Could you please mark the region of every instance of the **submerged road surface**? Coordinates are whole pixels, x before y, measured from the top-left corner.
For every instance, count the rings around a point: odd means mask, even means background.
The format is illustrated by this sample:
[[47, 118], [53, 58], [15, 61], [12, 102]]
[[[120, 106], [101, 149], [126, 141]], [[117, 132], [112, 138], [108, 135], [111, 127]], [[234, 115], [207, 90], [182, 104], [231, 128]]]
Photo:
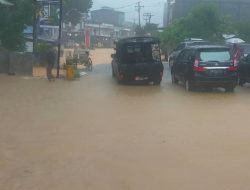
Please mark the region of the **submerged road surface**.
[[[168, 71], [165, 70], [164, 80], [160, 86], [144, 85], [140, 86], [132, 85], [120, 85], [112, 78], [109, 64], [96, 64], [93, 72], [77, 81], [71, 81], [57, 80], [51, 83], [44, 79], [25, 78], [16, 76], [12, 77], [0, 75], [0, 190], [237, 190], [250, 190], [250, 86], [238, 87], [234, 93], [225, 93], [221, 90], [194, 92], [185, 92], [183, 85], [172, 85], [169, 79]], [[100, 56], [109, 56], [110, 51], [102, 50], [93, 53], [96, 59]], [[105, 59], [99, 58], [100, 63], [109, 63]]]

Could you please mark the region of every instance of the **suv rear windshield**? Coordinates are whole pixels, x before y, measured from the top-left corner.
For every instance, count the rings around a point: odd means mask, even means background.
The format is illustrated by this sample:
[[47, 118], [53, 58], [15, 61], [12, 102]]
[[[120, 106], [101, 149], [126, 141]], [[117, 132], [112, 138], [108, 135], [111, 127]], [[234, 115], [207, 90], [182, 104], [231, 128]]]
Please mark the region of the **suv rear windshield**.
[[229, 50], [225, 49], [205, 49], [201, 50], [199, 54], [200, 60], [205, 62], [210, 61], [216, 61], [221, 62], [230, 61], [231, 58]]

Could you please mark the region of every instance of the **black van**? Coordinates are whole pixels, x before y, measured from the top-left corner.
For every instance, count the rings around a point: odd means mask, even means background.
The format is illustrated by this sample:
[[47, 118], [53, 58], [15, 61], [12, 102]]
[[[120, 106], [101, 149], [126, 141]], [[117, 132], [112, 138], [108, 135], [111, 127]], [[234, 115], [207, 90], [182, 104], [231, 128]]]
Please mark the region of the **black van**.
[[119, 82], [134, 81], [139, 81], [152, 82], [156, 85], [159, 85], [161, 82], [163, 74], [163, 65], [161, 60], [160, 51], [160, 42], [158, 38], [150, 37], [134, 37], [122, 39], [116, 42], [115, 54], [112, 54], [111, 57], [113, 58], [112, 63], [112, 71], [113, 77], [116, 77]]
[[228, 91], [232, 92], [237, 84], [238, 71], [238, 67], [237, 60], [233, 60], [228, 47], [211, 45], [203, 46], [198, 46], [188, 47], [181, 51], [175, 60], [171, 69], [172, 83], [178, 83], [178, 81], [183, 81], [185, 84], [186, 90], [190, 91], [197, 87], [223, 87]]

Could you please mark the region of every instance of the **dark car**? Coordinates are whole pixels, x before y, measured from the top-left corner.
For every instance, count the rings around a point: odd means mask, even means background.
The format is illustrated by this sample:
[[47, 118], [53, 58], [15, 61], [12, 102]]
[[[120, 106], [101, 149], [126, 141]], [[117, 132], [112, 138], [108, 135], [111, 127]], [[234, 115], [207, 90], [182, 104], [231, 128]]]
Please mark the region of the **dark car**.
[[187, 47], [199, 45], [210, 45], [211, 43], [211, 42], [203, 40], [204, 39], [193, 38], [189, 38], [187, 39], [186, 39], [177, 46], [172, 52], [169, 56], [168, 63], [169, 61], [169, 66], [171, 69], [174, 60], [183, 49]]
[[172, 83], [178, 83], [178, 81], [183, 81], [185, 84], [186, 90], [190, 91], [198, 87], [207, 87], [211, 88], [216, 87], [222, 87], [226, 89], [226, 91], [233, 91], [237, 83], [238, 75], [238, 71], [237, 61], [233, 60], [232, 56], [228, 47], [220, 46], [208, 45], [210, 46], [198, 46], [188, 47], [181, 51], [177, 58], [175, 60], [171, 69]]
[[247, 56], [240, 59], [239, 66], [239, 85], [241, 85], [241, 86], [245, 84], [245, 83], [249, 83], [250, 81], [250, 54], [247, 55]]
[[152, 82], [156, 85], [159, 85], [161, 82], [163, 74], [163, 65], [161, 60], [160, 51], [160, 42], [158, 38], [150, 37], [135, 37], [129, 38], [122, 39], [116, 42], [116, 50], [115, 54], [112, 54], [112, 73], [114, 77], [116, 77], [119, 82], [134, 81], [143, 81]]

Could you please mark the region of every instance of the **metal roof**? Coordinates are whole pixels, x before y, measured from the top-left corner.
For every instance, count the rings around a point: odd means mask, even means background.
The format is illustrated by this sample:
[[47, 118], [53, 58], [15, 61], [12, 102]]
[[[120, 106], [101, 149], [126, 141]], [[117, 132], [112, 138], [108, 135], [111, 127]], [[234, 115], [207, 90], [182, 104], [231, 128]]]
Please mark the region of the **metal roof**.
[[121, 39], [116, 42], [117, 44], [128, 43], [158, 43], [160, 42], [159, 38], [153, 37], [131, 37], [127, 38]]

